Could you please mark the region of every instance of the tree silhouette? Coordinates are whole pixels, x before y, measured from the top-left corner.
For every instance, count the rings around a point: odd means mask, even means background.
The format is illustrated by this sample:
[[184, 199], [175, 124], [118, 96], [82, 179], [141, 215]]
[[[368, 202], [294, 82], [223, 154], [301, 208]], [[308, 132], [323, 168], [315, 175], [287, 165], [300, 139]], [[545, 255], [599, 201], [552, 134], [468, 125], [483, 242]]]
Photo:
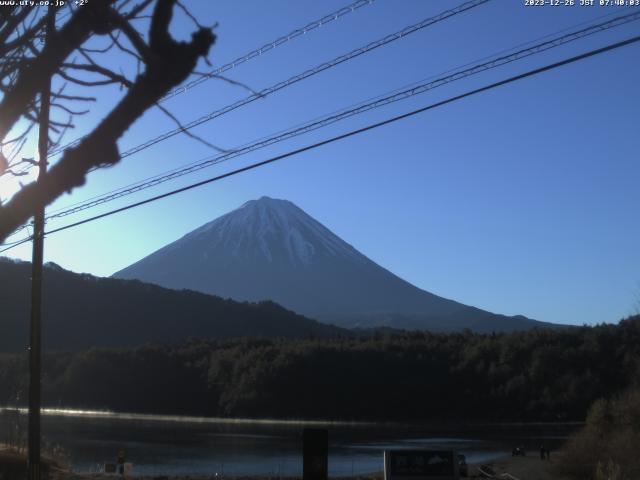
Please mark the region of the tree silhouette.
[[[49, 151], [59, 145], [65, 134], [73, 127], [75, 118], [88, 112], [87, 107], [97, 100], [94, 94], [97, 87], [116, 84], [127, 90], [116, 105], [78, 142], [65, 149], [57, 162], [37, 181], [22, 187], [9, 201], [0, 206], [0, 243], [37, 212], [64, 193], [84, 184], [88, 172], [95, 168], [114, 165], [120, 161], [117, 142], [130, 126], [165, 95], [193, 73], [199, 60], [206, 59], [215, 39], [212, 28], [203, 27], [178, 0], [89, 0], [80, 6], [66, 5], [64, 9], [18, 6], [0, 7], [0, 140], [0, 175], [25, 175], [25, 165], [36, 163], [33, 159], [20, 157], [39, 115], [40, 103], [39, 94], [48, 78], [53, 78], [51, 133]], [[169, 31], [174, 11], [178, 7], [198, 25], [188, 42], [174, 40]], [[129, 77], [108, 67], [108, 56], [127, 55], [137, 72]], [[58, 24], [44, 43], [43, 38], [47, 23], [53, 16]]]

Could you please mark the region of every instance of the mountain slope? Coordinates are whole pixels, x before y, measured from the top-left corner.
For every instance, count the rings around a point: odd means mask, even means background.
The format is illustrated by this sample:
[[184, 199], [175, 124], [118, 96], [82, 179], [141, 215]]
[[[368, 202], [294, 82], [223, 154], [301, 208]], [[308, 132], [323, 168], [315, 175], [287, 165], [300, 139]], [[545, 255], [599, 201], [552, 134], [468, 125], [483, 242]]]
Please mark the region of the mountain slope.
[[[329, 337], [347, 334], [347, 331], [305, 318], [271, 302], [256, 304], [245, 304], [191, 291], [177, 291], [135, 281], [102, 278], [67, 271], [54, 264], [46, 264], [44, 271], [43, 298], [43, 345], [46, 350], [77, 350], [97, 346], [132, 346], [149, 342], [170, 343], [191, 337], [218, 338], [249, 336], [278, 337]], [[24, 262], [15, 262], [0, 257], [0, 304], [2, 308], [0, 315], [0, 352], [23, 351], [27, 343], [31, 264]]]
[[540, 323], [525, 318], [496, 315], [443, 298], [415, 287], [370, 260], [292, 203], [288, 201], [263, 197], [246, 203], [239, 208], [197, 229], [115, 274], [115, 278], [138, 279], [171, 288], [186, 288], [239, 300], [255, 301], [269, 299], [307, 316], [339, 325], [365, 327], [391, 325], [400, 328], [429, 328], [444, 330], [472, 327], [482, 331], [485, 325], [500, 324], [499, 331], [530, 328]]

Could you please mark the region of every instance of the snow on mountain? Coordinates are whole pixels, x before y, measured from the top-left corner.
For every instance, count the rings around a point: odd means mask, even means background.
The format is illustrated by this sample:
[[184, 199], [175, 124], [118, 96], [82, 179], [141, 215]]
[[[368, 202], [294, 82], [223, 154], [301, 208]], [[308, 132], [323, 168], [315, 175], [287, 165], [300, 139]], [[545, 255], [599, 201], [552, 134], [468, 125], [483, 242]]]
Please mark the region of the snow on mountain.
[[264, 197], [247, 202], [237, 209], [208, 223], [115, 274], [117, 278], [136, 279], [175, 289], [190, 289], [239, 300], [256, 301], [268, 299], [309, 317], [345, 326], [378, 326], [385, 324], [403, 328], [419, 328], [458, 329], [472, 324], [477, 331], [480, 325], [489, 325], [498, 320], [502, 331], [506, 319], [514, 319], [509, 325], [519, 328], [532, 320], [496, 315], [443, 298], [417, 288], [376, 264], [289, 201]]
[[263, 197], [258, 200], [249, 201], [237, 209], [193, 231], [172, 245], [179, 246], [185, 242], [196, 241], [202, 237], [208, 244], [208, 249], [225, 248], [234, 258], [262, 255], [270, 262], [276, 261], [283, 248], [287, 260], [293, 264], [309, 265], [316, 256], [335, 256], [352, 257], [357, 261], [361, 261], [359, 253], [310, 216], [289, 201], [272, 199], [268, 197]]

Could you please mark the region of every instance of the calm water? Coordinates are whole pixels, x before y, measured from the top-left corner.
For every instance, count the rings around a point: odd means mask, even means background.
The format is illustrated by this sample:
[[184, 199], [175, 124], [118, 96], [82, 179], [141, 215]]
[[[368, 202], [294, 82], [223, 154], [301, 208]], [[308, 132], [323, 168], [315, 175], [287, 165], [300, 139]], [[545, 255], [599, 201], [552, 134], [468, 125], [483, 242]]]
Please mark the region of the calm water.
[[[70, 455], [74, 470], [83, 472], [98, 471], [105, 462], [114, 462], [119, 449], [126, 451], [126, 461], [134, 463], [134, 475], [187, 475], [210, 474], [249, 475], [266, 474], [288, 476], [302, 474], [301, 443], [302, 429], [306, 426], [321, 426], [329, 429], [329, 475], [336, 476], [381, 471], [383, 467], [382, 453], [385, 448], [400, 448], [455, 449], [466, 455], [468, 462], [478, 462], [504, 455], [517, 445], [524, 445], [533, 455], [542, 443], [552, 449], [557, 448], [575, 426], [567, 425], [491, 425], [462, 428], [438, 428], [420, 425], [344, 424], [312, 425], [300, 423], [230, 421], [181, 417], [158, 417], [141, 415], [60, 413], [43, 415], [43, 433], [50, 444], [63, 447]], [[5, 416], [0, 416], [0, 423], [8, 421]], [[24, 414], [21, 421], [26, 424]]]

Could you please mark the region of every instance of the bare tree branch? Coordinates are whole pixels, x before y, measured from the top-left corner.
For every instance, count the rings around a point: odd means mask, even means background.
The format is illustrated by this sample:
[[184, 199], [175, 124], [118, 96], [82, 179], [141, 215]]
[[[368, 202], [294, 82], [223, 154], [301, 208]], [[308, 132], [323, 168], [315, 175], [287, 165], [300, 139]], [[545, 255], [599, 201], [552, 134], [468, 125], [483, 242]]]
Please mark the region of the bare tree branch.
[[[108, 78], [110, 83], [119, 83], [126, 87], [130, 87], [134, 84], [125, 77], [99, 65], [95, 64], [62, 63], [62, 67], [66, 69], [71, 69], [94, 73], [101, 75]], [[86, 85], [91, 82], [75, 79], [70, 81], [75, 81], [76, 83], [85, 82], [80, 84]], [[65, 72], [58, 72], [63, 78], [67, 78]]]
[[177, 0], [177, 4], [178, 6], [183, 12], [194, 24], [197, 28], [204, 28], [199, 22], [196, 18], [183, 4], [180, 0]]
[[135, 6], [128, 12], [124, 15], [125, 18], [129, 20], [139, 17], [137, 16], [151, 4], [153, 0], [144, 0]]
[[55, 98], [73, 101], [78, 101], [93, 102], [97, 101], [97, 97], [91, 97], [75, 95], [53, 94], [52, 93], [52, 97]]
[[213, 78], [221, 80], [235, 86], [241, 87], [249, 92], [253, 95], [260, 97], [264, 97], [263, 94], [253, 89], [245, 83], [235, 80], [231, 79], [228, 77], [222, 75], [195, 71], [191, 73], [204, 78]]
[[76, 13], [64, 27], [54, 35], [38, 57], [34, 58], [28, 67], [23, 66], [18, 73], [18, 77], [13, 88], [5, 94], [0, 103], [0, 138], [4, 138], [41, 89], [45, 80], [58, 70], [63, 62], [75, 49], [83, 44], [92, 33], [102, 32], [108, 27], [104, 19], [110, 17], [109, 12], [110, 6], [116, 0], [104, 0], [100, 2], [90, 2]]
[[120, 83], [117, 81], [112, 79], [98, 80], [93, 81], [83, 80], [72, 76], [63, 71], [59, 71], [58, 73], [61, 77], [70, 82], [75, 84], [87, 87], [92, 87], [110, 85], [116, 83]]
[[[118, 23], [118, 27], [131, 43], [138, 53], [140, 60], [145, 62], [149, 61], [151, 53], [149, 47], [136, 29], [131, 25], [129, 21], [119, 16]], [[132, 55], [136, 55], [134, 52], [121, 45], [119, 41], [115, 39], [116, 43], [120, 49]]]
[[66, 112], [71, 115], [84, 115], [90, 112], [90, 110], [73, 110], [65, 105], [54, 102], [52, 102], [51, 105], [52, 108], [58, 108]]
[[[170, 37], [169, 28], [176, 0], [156, 0], [151, 21], [144, 72], [137, 76], [124, 96], [111, 112], [76, 146], [68, 148], [57, 163], [35, 183], [23, 187], [10, 201], [0, 208], [0, 242], [32, 216], [37, 209], [51, 202], [64, 193], [84, 184], [88, 172], [95, 167], [115, 165], [120, 159], [117, 141], [143, 113], [154, 105], [169, 91], [184, 81], [195, 68], [199, 59], [206, 57], [216, 38], [211, 30], [203, 28], [194, 32], [190, 42], [179, 42]], [[40, 75], [52, 74], [58, 69], [73, 50], [84, 43], [92, 31], [101, 33], [116, 23], [119, 29], [124, 23], [113, 16], [117, 13], [112, 10], [102, 12], [110, 18], [106, 23], [89, 28], [77, 21], [85, 10], [79, 9], [74, 16], [39, 57], [35, 61], [41, 66]], [[20, 81], [14, 90], [6, 95], [0, 105], [0, 137], [4, 135], [33, 99], [41, 82], [29, 76], [29, 72], [21, 72]], [[72, 41], [72, 45], [63, 44], [61, 38]], [[101, 2], [90, 2], [89, 5], [102, 5]], [[4, 111], [8, 116], [8, 121], [2, 118]]]
[[155, 106], [159, 109], [175, 123], [181, 131], [185, 135], [195, 140], [220, 153], [225, 153], [229, 151], [213, 144], [204, 139], [185, 128], [182, 124], [179, 119], [163, 106], [160, 103], [156, 102]]

